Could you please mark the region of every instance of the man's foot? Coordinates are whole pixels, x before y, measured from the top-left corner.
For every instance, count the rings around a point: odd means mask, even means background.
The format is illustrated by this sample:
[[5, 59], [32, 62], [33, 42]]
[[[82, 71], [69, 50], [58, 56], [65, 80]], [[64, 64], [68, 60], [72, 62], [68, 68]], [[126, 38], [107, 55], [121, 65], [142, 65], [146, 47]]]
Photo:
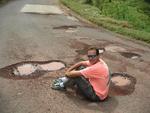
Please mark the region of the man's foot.
[[63, 82], [61, 79], [57, 79], [53, 81], [51, 88], [55, 90], [57, 90], [66, 91], [66, 87], [64, 87]]

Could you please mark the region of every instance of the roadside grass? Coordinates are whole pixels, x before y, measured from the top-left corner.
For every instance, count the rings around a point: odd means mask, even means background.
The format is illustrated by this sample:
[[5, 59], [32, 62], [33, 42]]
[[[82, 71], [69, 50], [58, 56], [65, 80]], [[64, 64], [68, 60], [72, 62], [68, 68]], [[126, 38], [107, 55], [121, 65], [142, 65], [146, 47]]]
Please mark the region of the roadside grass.
[[[131, 38], [135, 38], [135, 39], [144, 41], [148, 43], [150, 43], [150, 36], [149, 27], [146, 28], [146, 30], [141, 28], [140, 29], [140, 24], [138, 27], [138, 24], [133, 24], [132, 21], [136, 21], [133, 19], [136, 19], [137, 23], [139, 22], [138, 20], [138, 16], [134, 18], [131, 18], [131, 21], [123, 20], [117, 20], [117, 18], [110, 18], [112, 17], [102, 15], [102, 13], [99, 9], [99, 8], [93, 6], [88, 4], [83, 4], [74, 0], [60, 0], [62, 3], [74, 11], [88, 20], [98, 25], [113, 31], [117, 33], [118, 33], [129, 36]], [[141, 27], [142, 26], [146, 26], [145, 23], [141, 23]], [[139, 16], [143, 16], [142, 14]], [[107, 10], [102, 10], [105, 11]]]
[[9, 1], [7, 0], [0, 0], [0, 6], [1, 6], [7, 2]]
[[0, 4], [4, 3], [8, 0], [0, 0]]

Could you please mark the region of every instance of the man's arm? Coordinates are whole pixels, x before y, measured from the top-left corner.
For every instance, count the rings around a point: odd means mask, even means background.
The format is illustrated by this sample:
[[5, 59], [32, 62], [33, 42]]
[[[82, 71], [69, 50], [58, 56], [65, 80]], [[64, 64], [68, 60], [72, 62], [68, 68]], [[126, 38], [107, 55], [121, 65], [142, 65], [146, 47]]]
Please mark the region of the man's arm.
[[74, 70], [81, 66], [86, 66], [88, 65], [84, 62], [86, 61], [82, 61], [80, 62], [75, 64], [68, 69], [65, 74], [67, 75], [65, 76], [71, 77], [75, 77], [83, 75], [79, 72], [81, 71]]
[[69, 72], [66, 72], [65, 75], [69, 77], [74, 77], [81, 76], [83, 75], [79, 72], [81, 71], [77, 71], [73, 70]]
[[81, 66], [86, 66], [86, 65], [85, 61], [81, 61], [81, 62], [75, 64], [70, 67], [66, 72], [69, 72], [76, 69]]

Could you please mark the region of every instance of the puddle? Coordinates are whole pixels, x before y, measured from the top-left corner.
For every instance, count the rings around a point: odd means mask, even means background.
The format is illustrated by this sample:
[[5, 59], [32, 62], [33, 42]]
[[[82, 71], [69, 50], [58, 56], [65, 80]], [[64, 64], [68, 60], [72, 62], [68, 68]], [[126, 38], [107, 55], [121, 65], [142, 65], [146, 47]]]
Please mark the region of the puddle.
[[66, 64], [64, 62], [56, 60], [52, 60], [54, 61], [30, 61], [22, 62], [8, 66], [0, 69], [0, 74], [2, 77], [16, 79], [33, 78], [41, 76], [47, 72], [60, 70], [65, 68], [66, 66]]
[[66, 67], [65, 66], [62, 62], [52, 62], [50, 63], [39, 65], [40, 70], [48, 71], [52, 71], [59, 70]]
[[127, 77], [117, 76], [116, 77], [112, 77], [112, 79], [111, 79], [113, 83], [117, 86], [126, 86], [131, 84], [131, 82]]
[[53, 29], [67, 29], [65, 30], [71, 29], [69, 30], [77, 28], [77, 25], [64, 25], [62, 26], [53, 27]]
[[13, 74], [19, 76], [25, 76], [29, 75], [33, 73], [37, 70], [37, 66], [32, 64], [24, 64], [20, 66], [17, 66], [17, 67], [13, 69]]
[[136, 80], [135, 78], [127, 74], [119, 73], [121, 74], [117, 73], [115, 75], [114, 73], [111, 79], [111, 82], [109, 95], [114, 95], [112, 96], [116, 95], [114, 96], [118, 95], [122, 96], [120, 95], [124, 96], [122, 95], [128, 95], [134, 92], [135, 88]]
[[141, 57], [142, 56], [136, 53], [128, 52], [119, 52], [121, 55], [127, 58], [136, 59]]

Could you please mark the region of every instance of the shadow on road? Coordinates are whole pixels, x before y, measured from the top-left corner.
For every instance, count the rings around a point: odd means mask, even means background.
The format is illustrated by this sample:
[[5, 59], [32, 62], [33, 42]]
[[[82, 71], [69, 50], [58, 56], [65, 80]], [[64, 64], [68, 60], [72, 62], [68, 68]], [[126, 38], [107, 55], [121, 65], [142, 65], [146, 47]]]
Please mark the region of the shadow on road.
[[83, 97], [79, 97], [79, 96], [72, 93], [67, 92], [67, 94], [66, 92], [68, 98], [74, 102], [80, 109], [84, 109], [92, 111], [101, 111], [105, 113], [112, 113], [114, 111], [118, 104], [118, 102], [115, 97], [108, 97], [105, 101], [99, 102], [92, 102], [88, 101], [84, 98]]

